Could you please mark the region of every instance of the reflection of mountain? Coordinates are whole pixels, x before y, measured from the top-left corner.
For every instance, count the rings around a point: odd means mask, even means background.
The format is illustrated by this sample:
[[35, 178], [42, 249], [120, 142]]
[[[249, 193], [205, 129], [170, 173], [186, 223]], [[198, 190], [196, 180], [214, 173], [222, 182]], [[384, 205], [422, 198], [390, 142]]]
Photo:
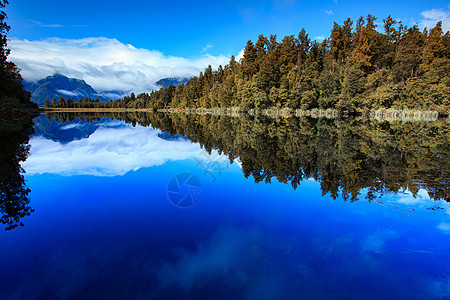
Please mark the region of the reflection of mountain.
[[[422, 188], [426, 190], [432, 199], [443, 199], [450, 201], [449, 189], [450, 183], [450, 129], [446, 121], [405, 123], [397, 122], [379, 122], [374, 120], [356, 119], [335, 120], [321, 119], [269, 117], [244, 115], [239, 117], [207, 115], [165, 114], [159, 113], [155, 114], [137, 113], [109, 115], [105, 113], [95, 113], [84, 117], [95, 118], [113, 116], [133, 124], [149, 125], [164, 132], [186, 136], [190, 141], [201, 144], [206, 151], [210, 152], [215, 149], [229, 157], [232, 161], [238, 158], [245, 177], [253, 177], [256, 182], [270, 182], [274, 178], [283, 183], [290, 183], [295, 189], [304, 180], [311, 178], [320, 181], [323, 194], [329, 194], [336, 199], [340, 193], [344, 199], [354, 201], [360, 198], [360, 193], [366, 188], [366, 198], [371, 201], [381, 194], [388, 192], [411, 191], [414, 195]], [[66, 118], [83, 117], [83, 114], [61, 114]]]
[[166, 132], [162, 132], [157, 135], [158, 137], [167, 141], [187, 141], [189, 140], [185, 137], [178, 135], [179, 134], [172, 135]]
[[24, 89], [32, 93], [31, 100], [41, 106], [45, 106], [45, 99], [47, 98], [51, 101], [53, 97], [57, 99], [61, 96], [65, 98], [73, 97], [76, 100], [80, 98], [90, 97], [93, 99], [97, 98], [101, 101], [105, 101], [108, 100], [97, 92], [88, 84], [83, 80], [73, 78], [69, 78], [63, 75], [55, 74], [55, 75], [44, 78], [35, 83], [28, 82], [24, 82]]
[[[29, 174], [51, 173], [65, 175], [80, 175], [113, 176], [122, 175], [130, 171], [163, 164], [170, 160], [182, 160], [200, 155], [199, 146], [182, 137], [169, 135], [148, 127], [135, 126], [114, 120], [101, 119], [94, 124], [74, 122], [57, 123], [53, 120], [48, 127], [44, 127], [47, 133], [33, 136], [30, 141], [32, 155], [23, 165]], [[46, 118], [41, 118], [39, 122], [46, 122]], [[56, 131], [49, 136], [51, 130]], [[75, 135], [82, 138], [74, 139]], [[68, 135], [67, 131], [74, 131]], [[50, 138], [41, 138], [46, 135]], [[61, 119], [66, 119], [61, 115]], [[80, 131], [74, 134], [76, 130]]]
[[34, 119], [35, 126], [34, 128], [36, 135], [42, 136], [48, 139], [61, 143], [65, 143], [89, 137], [93, 133], [94, 133], [101, 124], [98, 122], [86, 123], [88, 122], [83, 122], [77, 119], [72, 122], [68, 123], [62, 123], [59, 121], [55, 121], [53, 118], [49, 119], [46, 118], [44, 114]]
[[[100, 127], [116, 128], [125, 126], [122, 124], [117, 122], [113, 122], [109, 119], [96, 120], [91, 122], [84, 122], [77, 118], [67, 121], [62, 122], [58, 119], [52, 118], [42, 114], [42, 115], [34, 119], [34, 130], [36, 136], [41, 136], [47, 139], [64, 144], [77, 140], [87, 138], [95, 132]], [[165, 132], [157, 133], [158, 138], [168, 141], [189, 141], [186, 137], [181, 136], [177, 134], [170, 134]]]

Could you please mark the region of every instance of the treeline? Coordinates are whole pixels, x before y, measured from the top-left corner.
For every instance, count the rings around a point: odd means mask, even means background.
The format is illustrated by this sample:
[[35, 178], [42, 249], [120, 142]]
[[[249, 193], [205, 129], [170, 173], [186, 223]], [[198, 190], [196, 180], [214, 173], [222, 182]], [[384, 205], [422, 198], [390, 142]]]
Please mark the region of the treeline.
[[417, 122], [413, 123], [393, 122], [381, 122], [365, 119], [326, 119], [270, 117], [259, 115], [253, 116], [245, 114], [240, 117], [234, 117], [226, 115], [214, 115], [149, 113], [135, 111], [131, 112], [68, 112], [48, 113], [46, 118], [72, 122], [77, 118], [88, 122], [97, 121], [105, 117], [118, 119], [134, 125], [151, 126], [164, 132], [186, 136], [191, 142], [198, 142], [209, 154], [214, 150], [227, 156], [230, 162], [238, 158], [245, 177], [252, 177], [257, 182], [269, 182], [274, 179], [284, 183], [290, 183], [295, 189], [304, 180], [311, 178], [319, 181], [323, 194], [329, 194], [334, 198], [341, 196], [345, 200], [355, 201], [361, 198], [361, 191], [365, 190], [365, 198], [370, 201], [385, 193], [402, 191], [406, 189], [415, 194], [422, 188], [426, 189], [432, 199], [450, 201], [449, 187], [450, 167], [449, 127], [444, 118], [434, 122]]
[[0, 118], [9, 117], [13, 110], [37, 109], [37, 105], [30, 100], [31, 94], [23, 89], [22, 80], [20, 73], [20, 71], [15, 64], [7, 60], [10, 51], [7, 47], [7, 34], [10, 29], [6, 22], [6, 14], [2, 9], [8, 4], [8, 0], [0, 0], [0, 25]]
[[[51, 100], [46, 97], [45, 103], [45, 107], [54, 108], [131, 108], [138, 109], [149, 108], [153, 108], [152, 102], [156, 101], [155, 98], [162, 93], [166, 92], [167, 93], [164, 88], [159, 91], [154, 91], [149, 94], [147, 93], [142, 93], [136, 96], [133, 92], [130, 96], [125, 96], [123, 99], [111, 100], [108, 102], [101, 102], [98, 98], [94, 99], [87, 97], [75, 99], [73, 97], [65, 98], [61, 96], [58, 99], [54, 98]], [[173, 89], [175, 88], [172, 84]]]
[[341, 25], [334, 23], [330, 37], [322, 42], [312, 41], [303, 28], [298, 35], [285, 36], [279, 43], [275, 34], [268, 37], [260, 35], [256, 42], [248, 41], [242, 59], [238, 62], [233, 56], [227, 65], [214, 71], [210, 65], [200, 75], [177, 87], [172, 85], [149, 94], [132, 95], [124, 100], [95, 105], [110, 107], [145, 108], [161, 109], [166, 108], [238, 108], [243, 110], [272, 108], [309, 109], [335, 109], [340, 111], [355, 112], [388, 108], [426, 110], [434, 110], [446, 115], [450, 109], [450, 32], [443, 33], [441, 21], [431, 30], [419, 30], [418, 26], [408, 27], [393, 20], [390, 16], [383, 20], [383, 29], [377, 28], [375, 16], [360, 17], [355, 23], [349, 18]]
[[51, 100], [46, 97], [45, 103], [45, 107], [56, 108], [144, 108], [149, 107], [150, 99], [150, 95], [145, 93], [141, 94], [136, 97], [134, 93], [129, 96], [125, 96], [123, 99], [111, 100], [108, 102], [102, 102], [97, 98], [94, 99], [90, 97], [87, 97], [75, 99], [73, 97], [67, 98], [60, 96], [58, 99], [54, 98]]

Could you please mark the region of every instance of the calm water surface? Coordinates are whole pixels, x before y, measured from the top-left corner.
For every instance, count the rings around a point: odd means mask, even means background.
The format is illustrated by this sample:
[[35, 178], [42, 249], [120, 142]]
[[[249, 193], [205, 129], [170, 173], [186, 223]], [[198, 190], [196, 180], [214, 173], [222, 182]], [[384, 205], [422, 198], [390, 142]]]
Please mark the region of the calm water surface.
[[[405, 150], [400, 141], [390, 155], [384, 139], [371, 132], [369, 142], [360, 136], [354, 141], [355, 130], [336, 133], [337, 142], [322, 152], [305, 145], [283, 158], [279, 150], [271, 152], [267, 147], [292, 147], [286, 140], [274, 145], [272, 138], [281, 135], [264, 124], [284, 121], [270, 120], [266, 121], [250, 120], [254, 125], [221, 119], [236, 137], [227, 143], [208, 130], [203, 119], [192, 124], [184, 119], [159, 118], [149, 127], [109, 118], [85, 121], [72, 120], [62, 123], [42, 115], [34, 120], [34, 133], [29, 137], [30, 155], [21, 165], [25, 171], [23, 188], [32, 190], [21, 199], [23, 215], [10, 223], [9, 230], [0, 231], [0, 299], [450, 299], [450, 206], [448, 201], [448, 140], [430, 147], [426, 138], [420, 138], [434, 156], [427, 162], [422, 148]], [[317, 136], [339, 126], [331, 121], [295, 121], [295, 126], [312, 130], [312, 135], [286, 125], [284, 132], [303, 132], [303, 138], [294, 135], [291, 140], [306, 142], [306, 136]], [[402, 140], [417, 136], [421, 128], [433, 132], [443, 131], [448, 139], [448, 123], [437, 127], [407, 123], [394, 128], [395, 135], [410, 129], [417, 135], [404, 135]], [[362, 149], [347, 157], [339, 156], [331, 163], [323, 161], [353, 143]], [[201, 137], [193, 138], [187, 128], [201, 126], [204, 131]], [[3, 169], [15, 163], [4, 154], [2, 163]], [[391, 125], [377, 123], [382, 133]], [[252, 139], [241, 133], [251, 127]], [[2, 201], [9, 198], [4, 185]], [[301, 181], [293, 172], [302, 169]], [[259, 127], [267, 136], [259, 139]], [[324, 145], [334, 140], [322, 138]], [[340, 172], [332, 170], [334, 165], [340, 166]], [[381, 175], [369, 177], [367, 171]], [[2, 213], [9, 211], [4, 203]], [[404, 159], [404, 165], [394, 167]]]

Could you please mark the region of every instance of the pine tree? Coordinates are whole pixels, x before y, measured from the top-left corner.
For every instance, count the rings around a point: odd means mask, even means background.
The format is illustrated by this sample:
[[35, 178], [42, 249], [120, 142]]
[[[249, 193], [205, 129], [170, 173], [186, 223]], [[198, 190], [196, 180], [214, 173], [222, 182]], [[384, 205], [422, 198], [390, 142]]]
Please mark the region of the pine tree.
[[247, 43], [246, 47], [244, 49], [244, 53], [243, 58], [241, 64], [241, 68], [244, 80], [245, 79], [249, 79], [257, 72], [258, 68], [256, 59], [257, 57], [257, 52], [255, 47], [253, 43], [252, 43], [250, 39]]
[[443, 36], [442, 25], [442, 21], [439, 21], [433, 29], [431, 29], [428, 35], [424, 49], [423, 62], [423, 69], [428, 70], [430, 66], [434, 59], [443, 57], [445, 52], [445, 48]]
[[335, 22], [331, 32], [330, 43], [330, 51], [334, 59], [339, 63], [344, 63], [345, 58], [351, 53], [353, 39], [352, 34], [352, 27], [353, 21], [348, 17], [344, 22], [343, 26], [340, 26]]

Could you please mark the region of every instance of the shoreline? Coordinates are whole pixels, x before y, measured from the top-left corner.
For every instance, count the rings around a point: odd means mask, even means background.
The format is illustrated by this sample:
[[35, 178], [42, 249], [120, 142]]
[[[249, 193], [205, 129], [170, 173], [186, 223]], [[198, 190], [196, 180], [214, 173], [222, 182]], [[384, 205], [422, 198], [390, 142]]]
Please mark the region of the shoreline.
[[149, 108], [143, 109], [121, 108], [55, 108], [43, 107], [39, 107], [39, 111], [42, 112], [133, 112], [137, 111], [148, 112], [153, 112], [153, 109], [147, 109]]
[[[336, 118], [349, 116], [349, 114], [333, 109], [315, 109], [307, 110], [284, 108], [252, 109], [246, 110], [234, 107], [228, 108], [187, 108], [183, 109], [177, 108], [168, 108], [155, 110], [150, 108], [141, 108], [137, 109], [131, 108], [58, 108], [40, 107], [39, 112], [49, 113], [54, 112], [144, 112], [182, 113], [188, 114], [211, 115], [223, 115], [238, 116], [247, 114], [253, 116], [262, 115], [270, 117], [302, 117], [325, 118]], [[439, 119], [447, 118], [450, 120], [449, 114], [441, 114], [436, 111], [419, 110], [397, 109], [379, 109], [358, 113], [362, 116], [376, 119], [380, 121], [431, 121], [435, 121]]]
[[[263, 115], [271, 117], [303, 117], [326, 118], [336, 118], [349, 116], [350, 114], [333, 109], [319, 109], [315, 108], [310, 110], [306, 110], [285, 108], [281, 109], [277, 108], [259, 109], [251, 109], [247, 111], [242, 109], [236, 108], [193, 108], [185, 109], [169, 108], [157, 110], [161, 112], [177, 113], [200, 114], [225, 115], [235, 115], [248, 114], [253, 116], [258, 115]], [[441, 114], [437, 111], [419, 110], [395, 109], [379, 109], [359, 113], [360, 116], [372, 118], [382, 121], [383, 120], [422, 121], [435, 121], [441, 118], [450, 118], [449, 114]]]

